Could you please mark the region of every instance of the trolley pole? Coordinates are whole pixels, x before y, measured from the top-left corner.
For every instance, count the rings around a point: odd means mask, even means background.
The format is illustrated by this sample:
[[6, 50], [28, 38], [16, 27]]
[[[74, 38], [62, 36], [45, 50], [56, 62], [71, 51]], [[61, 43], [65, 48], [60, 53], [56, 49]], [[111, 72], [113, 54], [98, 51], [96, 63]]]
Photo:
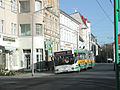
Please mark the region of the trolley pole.
[[115, 68], [116, 82], [116, 90], [119, 90], [119, 72], [118, 68], [119, 62], [118, 49], [118, 24], [117, 11], [118, 8], [117, 7], [118, 3], [117, 5], [118, 1], [117, 3], [118, 0], [114, 0], [114, 34], [115, 40], [114, 38], [115, 46]]

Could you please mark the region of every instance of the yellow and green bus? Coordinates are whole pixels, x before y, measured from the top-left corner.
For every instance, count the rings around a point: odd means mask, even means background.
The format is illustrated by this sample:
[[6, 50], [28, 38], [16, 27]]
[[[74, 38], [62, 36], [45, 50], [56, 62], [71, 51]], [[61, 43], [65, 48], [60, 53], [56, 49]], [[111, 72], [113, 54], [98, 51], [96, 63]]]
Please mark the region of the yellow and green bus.
[[90, 67], [93, 68], [95, 65], [94, 57], [94, 53], [92, 51], [84, 50], [74, 50], [74, 53], [75, 59], [80, 67], [81, 71], [82, 69], [86, 69]]

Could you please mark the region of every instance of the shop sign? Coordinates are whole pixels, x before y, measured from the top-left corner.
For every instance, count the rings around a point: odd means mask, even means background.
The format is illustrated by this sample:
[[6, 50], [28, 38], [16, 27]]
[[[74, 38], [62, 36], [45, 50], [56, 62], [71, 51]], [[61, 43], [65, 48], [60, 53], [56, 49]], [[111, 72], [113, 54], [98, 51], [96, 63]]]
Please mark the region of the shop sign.
[[72, 46], [69, 44], [64, 44], [67, 46]]

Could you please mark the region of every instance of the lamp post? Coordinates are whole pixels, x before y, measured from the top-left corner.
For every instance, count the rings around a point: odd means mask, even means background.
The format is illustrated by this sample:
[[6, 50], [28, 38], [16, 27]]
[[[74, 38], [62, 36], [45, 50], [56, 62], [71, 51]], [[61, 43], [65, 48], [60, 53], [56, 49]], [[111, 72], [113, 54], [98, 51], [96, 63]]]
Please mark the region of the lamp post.
[[39, 10], [32, 13], [32, 76], [34, 76], [34, 62], [33, 58], [34, 52], [33, 54], [34, 46], [34, 14], [43, 10], [50, 8], [52, 8], [52, 6], [48, 6], [44, 7], [44, 8]]

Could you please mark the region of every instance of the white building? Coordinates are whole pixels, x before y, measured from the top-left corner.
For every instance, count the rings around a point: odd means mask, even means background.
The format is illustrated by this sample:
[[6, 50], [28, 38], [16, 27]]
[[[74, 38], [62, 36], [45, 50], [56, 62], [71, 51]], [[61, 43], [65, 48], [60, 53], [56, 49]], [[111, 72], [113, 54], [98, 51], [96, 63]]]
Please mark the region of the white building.
[[79, 26], [80, 22], [79, 22], [73, 18], [72, 17], [61, 10], [60, 11], [60, 49], [63, 50], [71, 50], [78, 49], [79, 45], [78, 47], [79, 39]]
[[91, 36], [90, 38], [91, 32], [91, 23], [88, 21], [86, 21], [88, 20], [83, 17], [83, 20], [85, 20], [85, 24], [87, 25], [87, 28], [83, 29], [83, 41], [84, 39], [83, 45], [84, 45], [86, 50], [90, 50], [90, 40]]
[[91, 30], [90, 26], [91, 28], [91, 24], [88, 20], [87, 22], [87, 19], [82, 16], [79, 12], [77, 12], [70, 15], [71, 16], [82, 24], [80, 24], [79, 34], [81, 38], [82, 42], [79, 42], [79, 49], [83, 49], [90, 50], [90, 36]]
[[[19, 63], [18, 61], [19, 68], [26, 70], [31, 70], [32, 68], [32, 60], [33, 58], [34, 68], [35, 69], [40, 69], [40, 61], [41, 63], [44, 59], [45, 60], [43, 56], [44, 50], [44, 32], [43, 28], [44, 30], [43, 15], [43, 11], [39, 12], [35, 12], [41, 10], [43, 8], [43, 4], [42, 4], [43, 2], [39, 0], [18, 0], [18, 6], [19, 4], [18, 11], [19, 9], [18, 16], [18, 22], [19, 30], [18, 28], [19, 33], [18, 46], [19, 47], [18, 51], [19, 55], [18, 54], [19, 58]], [[32, 34], [33, 36], [33, 41], [32, 38]], [[33, 14], [33, 18], [32, 20], [32, 16]], [[33, 49], [33, 53], [32, 55], [32, 51]]]
[[92, 34], [91, 34], [90, 38], [91, 36], [90, 40], [91, 38], [90, 43], [90, 47], [92, 52], [93, 51], [95, 56], [96, 56], [100, 53], [98, 53], [99, 47], [98, 46], [96, 37]]
[[17, 59], [18, 57], [17, 58], [18, 42], [18, 38], [17, 34], [18, 36], [17, 27], [18, 29], [17, 25], [18, 27], [17, 18], [17, 1], [15, 0], [0, 0], [0, 51], [3, 53], [0, 53], [0, 65], [1, 65], [8, 69], [9, 70], [17, 69], [18, 67]]
[[[59, 0], [0, 0], [0, 45], [0, 65], [2, 65], [6, 68], [10, 70], [15, 70], [22, 69], [31, 70], [32, 68], [32, 59], [34, 64], [34, 69], [40, 69], [42, 65], [39, 65], [46, 60], [45, 55], [47, 58], [47, 54], [46, 56], [45, 53], [46, 50], [44, 42], [52, 40], [51, 41], [51, 45], [53, 49], [53, 51], [55, 51], [59, 50], [60, 41], [59, 28]], [[46, 9], [45, 7], [49, 7], [47, 6], [52, 6], [52, 9]], [[32, 40], [32, 35], [33, 37], [33, 43]], [[33, 19], [32, 17], [33, 14]], [[33, 45], [33, 49], [32, 47]], [[33, 55], [32, 53], [33, 51]]]

